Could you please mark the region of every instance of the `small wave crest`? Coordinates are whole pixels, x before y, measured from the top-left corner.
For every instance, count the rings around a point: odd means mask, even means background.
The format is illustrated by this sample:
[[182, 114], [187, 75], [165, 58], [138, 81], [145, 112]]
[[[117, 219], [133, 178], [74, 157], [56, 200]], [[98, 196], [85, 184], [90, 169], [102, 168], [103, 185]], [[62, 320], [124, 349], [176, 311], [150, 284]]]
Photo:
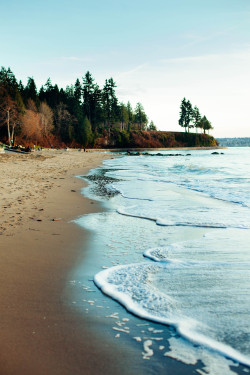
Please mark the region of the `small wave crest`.
[[173, 221], [165, 219], [157, 218], [153, 216], [147, 215], [149, 214], [145, 215], [142, 213], [136, 213], [136, 206], [130, 206], [129, 208], [130, 212], [134, 207], [135, 209], [135, 213], [129, 212], [124, 208], [119, 208], [117, 209], [117, 213], [118, 213], [125, 216], [154, 221], [157, 225], [162, 226], [185, 227], [203, 228], [218, 229], [234, 228], [237, 229], [249, 229], [249, 227], [244, 224], [236, 223], [235, 224], [231, 223], [226, 224], [222, 223], [206, 222], [195, 222], [195, 220], [192, 222], [177, 221]]
[[[105, 293], [120, 303], [130, 312], [144, 319], [164, 324], [173, 326], [180, 335], [193, 343], [213, 350], [228, 358], [230, 358], [245, 365], [250, 366], [250, 359], [228, 345], [218, 341], [202, 333], [203, 325], [198, 321], [192, 318], [182, 315], [178, 310], [178, 302], [171, 296], [156, 290], [150, 280], [152, 274], [158, 273], [160, 269], [166, 268], [166, 264], [160, 263], [156, 265], [148, 263], [142, 263], [123, 266], [116, 266], [102, 271], [95, 275], [94, 280], [95, 284]], [[168, 264], [177, 266], [177, 262], [173, 261]]]

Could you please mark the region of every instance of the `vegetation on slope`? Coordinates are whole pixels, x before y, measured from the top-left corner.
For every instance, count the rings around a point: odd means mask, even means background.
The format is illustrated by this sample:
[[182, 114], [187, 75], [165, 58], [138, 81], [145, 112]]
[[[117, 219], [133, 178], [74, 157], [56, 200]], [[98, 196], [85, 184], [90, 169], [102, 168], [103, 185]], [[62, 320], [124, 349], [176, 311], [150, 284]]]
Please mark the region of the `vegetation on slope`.
[[[214, 140], [205, 134], [200, 134], [164, 132], [158, 132], [152, 120], [148, 125], [148, 118], [141, 103], [137, 103], [134, 110], [129, 102], [126, 104], [119, 102], [115, 92], [116, 85], [113, 78], [106, 79], [102, 90], [96, 83], [90, 72], [86, 73], [82, 80], [77, 79], [74, 85], [68, 86], [64, 89], [59, 89], [57, 84], [53, 85], [50, 79], [38, 90], [33, 78], [29, 76], [26, 87], [20, 80], [19, 83], [11, 69], [2, 67], [0, 71], [0, 141], [11, 144], [21, 144], [25, 146], [64, 147], [165, 147], [200, 146], [214, 145]], [[207, 128], [202, 126], [202, 121], [195, 119], [195, 108], [190, 107], [190, 101], [182, 100], [179, 124], [187, 130], [193, 127], [203, 129], [205, 133]]]

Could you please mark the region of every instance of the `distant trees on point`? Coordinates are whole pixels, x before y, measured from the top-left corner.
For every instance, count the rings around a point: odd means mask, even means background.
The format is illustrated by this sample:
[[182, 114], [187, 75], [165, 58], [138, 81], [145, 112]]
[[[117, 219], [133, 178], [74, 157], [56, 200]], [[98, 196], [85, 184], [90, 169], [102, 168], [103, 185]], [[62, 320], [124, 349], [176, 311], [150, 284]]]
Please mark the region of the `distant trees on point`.
[[179, 124], [180, 126], [185, 128], [185, 132], [189, 132], [191, 128], [196, 128], [196, 133], [198, 129], [199, 129], [203, 130], [204, 134], [211, 129], [213, 129], [211, 122], [204, 116], [202, 117], [197, 106], [192, 107], [192, 106], [191, 102], [184, 97], [181, 103], [180, 110]]

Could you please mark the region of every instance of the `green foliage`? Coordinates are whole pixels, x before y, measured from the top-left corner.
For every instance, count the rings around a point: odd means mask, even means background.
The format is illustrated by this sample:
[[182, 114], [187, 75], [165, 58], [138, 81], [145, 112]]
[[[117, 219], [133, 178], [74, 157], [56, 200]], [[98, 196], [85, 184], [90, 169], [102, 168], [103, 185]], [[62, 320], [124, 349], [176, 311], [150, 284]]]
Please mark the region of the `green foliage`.
[[124, 130], [125, 124], [128, 124], [129, 120], [129, 114], [126, 106], [122, 103], [121, 102], [119, 110], [120, 114], [119, 112], [119, 116], [121, 123], [121, 130]]
[[205, 135], [207, 129], [208, 131], [213, 128], [211, 124], [212, 123], [207, 120], [206, 116], [201, 117], [201, 115], [197, 106], [196, 105], [193, 109], [191, 103], [184, 98], [181, 103], [180, 110], [179, 126], [186, 128], [184, 130], [189, 132], [190, 128], [196, 127], [196, 132], [198, 128], [203, 129]]
[[109, 130], [113, 124], [119, 119], [119, 111], [118, 100], [115, 93], [115, 89], [116, 85], [112, 77], [111, 79], [106, 80], [103, 88], [102, 95], [103, 113], [105, 125]]
[[23, 91], [23, 95], [25, 99], [26, 103], [28, 99], [32, 99], [35, 102], [37, 98], [37, 88], [34, 80], [33, 77], [28, 77], [27, 85], [26, 86]]
[[195, 126], [191, 123], [193, 119], [193, 109], [190, 101], [189, 100], [187, 101], [185, 97], [184, 97], [181, 103], [180, 110], [180, 112], [179, 125], [185, 128], [185, 132], [186, 131], [188, 130], [189, 133], [190, 128], [194, 127]]
[[205, 135], [207, 129], [208, 132], [210, 129], [214, 129], [213, 128], [210, 121], [207, 121], [209, 120], [205, 117], [207, 116], [203, 116], [200, 122], [200, 126], [198, 126], [202, 129], [203, 129]]
[[[192, 127], [203, 130], [204, 134], [192, 134], [186, 139], [184, 133], [158, 132], [153, 120], [148, 124], [148, 118], [141, 103], [137, 103], [134, 110], [129, 102], [125, 104], [118, 101], [115, 90], [117, 86], [112, 78], [106, 79], [102, 90], [96, 83], [91, 73], [87, 71], [81, 82], [77, 77], [74, 85], [68, 85], [66, 89], [60, 88], [48, 78], [45, 84], [38, 90], [33, 77], [28, 77], [26, 87], [20, 80], [18, 84], [16, 78], [11, 69], [2, 67], [0, 71], [0, 88], [7, 94], [0, 101], [2, 108], [6, 107], [7, 102], [12, 104], [12, 113], [9, 129], [13, 125], [13, 130], [21, 137], [32, 139], [32, 134], [39, 138], [39, 143], [46, 145], [53, 139], [53, 144], [58, 143], [87, 146], [93, 146], [100, 147], [100, 145], [122, 147], [179, 147], [179, 145], [198, 146], [209, 143], [208, 138], [201, 137], [213, 127], [205, 116], [201, 116], [199, 110], [195, 105], [194, 109], [189, 100], [183, 99], [181, 103], [179, 123], [188, 133]], [[0, 137], [6, 139], [6, 128], [0, 126]], [[0, 119], [0, 125], [6, 123], [6, 114], [4, 119]], [[29, 129], [29, 137], [26, 135]]]
[[7, 70], [6, 68], [2, 67], [0, 71], [0, 83], [1, 87], [5, 89], [13, 100], [15, 96], [18, 89], [18, 84], [15, 76], [9, 67]]
[[81, 84], [79, 79], [77, 77], [77, 79], [74, 86], [74, 97], [76, 101], [80, 104], [81, 104], [82, 94], [82, 89]]
[[193, 120], [194, 126], [196, 129], [200, 127], [199, 124], [200, 126], [201, 116], [199, 110], [197, 106], [194, 106], [193, 113]]
[[80, 142], [83, 147], [86, 147], [91, 144], [92, 138], [92, 130], [91, 126], [90, 121], [89, 121], [87, 116], [85, 116], [83, 121], [81, 125], [81, 131], [79, 135], [80, 136], [79, 139]]
[[157, 128], [153, 121], [151, 121], [148, 127], [148, 130], [151, 131], [157, 131]]
[[134, 119], [135, 123], [139, 124], [138, 125], [138, 129], [141, 130], [145, 130], [146, 126], [148, 121], [147, 116], [141, 103], [137, 103], [136, 105]]

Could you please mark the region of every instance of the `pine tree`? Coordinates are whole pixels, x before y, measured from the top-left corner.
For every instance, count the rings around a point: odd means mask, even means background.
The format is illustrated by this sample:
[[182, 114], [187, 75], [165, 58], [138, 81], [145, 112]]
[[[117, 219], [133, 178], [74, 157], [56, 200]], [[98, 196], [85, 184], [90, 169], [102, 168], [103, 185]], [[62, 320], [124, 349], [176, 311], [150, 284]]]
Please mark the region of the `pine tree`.
[[29, 99], [33, 100], [36, 105], [37, 109], [38, 108], [40, 103], [39, 100], [37, 90], [37, 88], [34, 80], [33, 77], [28, 77], [27, 85], [26, 86], [23, 90], [23, 96], [25, 104], [26, 106], [27, 104]]
[[200, 126], [203, 130], [205, 135], [206, 133], [206, 129], [209, 132], [210, 129], [214, 129], [213, 128], [210, 121], [207, 121], [209, 120], [205, 117], [207, 116], [203, 116], [200, 122]]
[[120, 106], [120, 116], [119, 116], [121, 124], [121, 131], [125, 130], [125, 126], [128, 122], [129, 116], [127, 108], [124, 103], [121, 103]]
[[157, 128], [152, 120], [151, 121], [148, 128], [149, 131], [157, 131]]
[[196, 129], [196, 133], [197, 131], [197, 130], [200, 126], [199, 127], [201, 119], [201, 115], [197, 106], [194, 106], [193, 112], [193, 116], [194, 126]]
[[91, 100], [94, 90], [94, 79], [89, 71], [87, 71], [84, 78], [83, 79], [83, 90], [82, 88], [83, 94], [83, 111], [85, 116], [87, 116], [91, 124], [92, 111], [91, 110]]
[[35, 101], [36, 101], [37, 95], [37, 88], [34, 80], [33, 77], [28, 77], [27, 85], [26, 86], [24, 90], [24, 94], [27, 98], [27, 99], [29, 98]]
[[185, 128], [185, 132], [186, 130], [186, 125], [185, 121], [186, 115], [186, 98], [184, 97], [181, 103], [180, 110], [180, 114], [179, 112], [180, 117], [179, 120], [179, 124], [180, 126]]
[[188, 134], [190, 130], [190, 128], [192, 128], [195, 126], [191, 123], [193, 119], [193, 110], [191, 102], [188, 100], [186, 104], [186, 109], [185, 124], [188, 130]]
[[112, 77], [111, 79], [105, 80], [105, 84], [102, 91], [102, 97], [103, 109], [104, 121], [105, 125], [108, 127], [109, 131], [111, 127], [119, 117], [119, 113], [118, 100], [115, 93], [115, 89], [116, 85]]
[[128, 120], [128, 129], [129, 131], [134, 120], [134, 115], [132, 107], [129, 101], [127, 104]]
[[95, 80], [92, 76], [90, 72], [88, 71], [83, 79], [83, 112], [84, 116], [87, 116], [91, 124], [92, 128], [94, 132], [100, 123], [101, 123], [102, 119], [102, 106], [101, 108], [102, 95], [101, 91], [98, 85], [94, 82]]
[[11, 97], [13, 100], [14, 98], [18, 89], [18, 84], [16, 78], [14, 74], [9, 67], [8, 69], [1, 67], [0, 74], [0, 83], [1, 87], [4, 87], [5, 89]]
[[194, 126], [191, 122], [193, 118], [193, 111], [191, 103], [188, 99], [188, 102], [185, 97], [184, 97], [181, 103], [180, 109], [180, 113], [179, 124], [180, 126], [185, 128], [185, 133], [188, 129], [188, 133], [191, 127], [192, 128]]
[[81, 143], [83, 146], [84, 147], [88, 146], [91, 143], [92, 139], [92, 130], [90, 122], [87, 117], [86, 115], [85, 117], [82, 124], [81, 139]]
[[136, 104], [135, 113], [134, 119], [137, 124], [138, 124], [139, 130], [145, 130], [146, 125], [148, 121], [147, 117], [144, 111], [144, 109], [141, 103], [137, 102], [139, 103]]
[[74, 86], [74, 95], [75, 99], [80, 103], [78, 104], [81, 104], [82, 94], [82, 87], [79, 79], [77, 77], [77, 79]]

